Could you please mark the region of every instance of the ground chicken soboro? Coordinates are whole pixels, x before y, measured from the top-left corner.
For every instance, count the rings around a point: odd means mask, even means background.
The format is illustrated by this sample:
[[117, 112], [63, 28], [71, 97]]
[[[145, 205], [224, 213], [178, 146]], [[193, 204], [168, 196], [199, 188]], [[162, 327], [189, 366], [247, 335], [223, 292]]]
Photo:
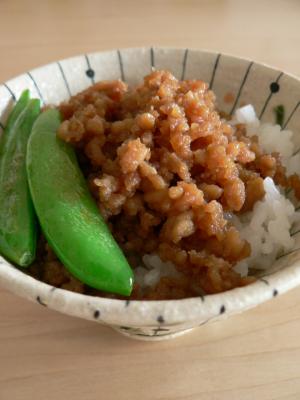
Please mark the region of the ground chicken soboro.
[[[133, 268], [139, 264], [139, 257], [147, 253], [158, 253], [163, 261], [171, 261], [182, 274], [180, 279], [162, 278], [155, 288], [142, 289], [135, 285], [131, 298], [142, 299], [163, 299], [196, 296], [200, 293], [217, 293], [253, 282], [252, 277], [242, 278], [233, 270], [234, 264], [250, 255], [251, 248], [230, 222], [230, 214], [251, 210], [256, 201], [265, 196], [262, 177], [270, 176], [282, 184], [287, 185], [284, 169], [281, 165], [279, 155], [262, 154], [256, 140], [245, 137], [245, 128], [241, 124], [234, 129], [216, 110], [214, 93], [208, 89], [207, 84], [199, 80], [178, 81], [169, 71], [156, 71], [145, 77], [143, 84], [132, 90], [122, 81], [99, 82], [59, 106], [64, 119], [58, 131], [58, 137], [76, 147], [78, 157], [92, 193], [115, 238], [123, 250]], [[96, 294], [101, 294], [70, 277], [48, 247], [44, 256], [43, 279], [52, 284], [82, 292]], [[295, 187], [299, 189], [299, 181], [293, 177]]]

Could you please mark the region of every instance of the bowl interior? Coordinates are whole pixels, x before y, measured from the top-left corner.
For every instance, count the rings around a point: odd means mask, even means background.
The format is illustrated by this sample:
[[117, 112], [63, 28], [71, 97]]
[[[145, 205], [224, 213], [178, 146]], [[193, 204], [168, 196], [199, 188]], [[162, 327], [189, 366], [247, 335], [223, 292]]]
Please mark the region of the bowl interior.
[[[46, 104], [57, 104], [89, 86], [96, 81], [112, 79], [122, 79], [131, 84], [137, 84], [153, 68], [170, 70], [179, 79], [201, 79], [209, 83], [217, 98], [218, 108], [231, 115], [236, 108], [251, 102], [262, 121], [275, 122], [274, 108], [280, 105], [284, 105], [285, 115], [283, 127], [294, 131], [294, 139], [295, 152], [300, 148], [300, 120], [299, 103], [300, 83], [298, 79], [273, 68], [248, 60], [237, 58], [227, 55], [189, 49], [145, 48], [136, 49], [125, 49], [82, 55], [52, 63], [23, 74], [0, 85], [0, 132], [2, 131], [9, 111], [14, 101], [25, 88], [29, 88], [33, 96], [37, 96]], [[261, 281], [262, 286], [272, 286], [274, 295], [296, 284], [300, 279], [300, 273], [298, 264], [300, 260], [300, 222], [292, 231], [295, 237], [295, 247], [287, 254], [281, 256], [267, 273], [270, 278], [266, 278]], [[5, 276], [6, 282], [10, 282], [10, 286], [16, 285], [16, 281], [29, 278], [24, 274], [17, 270], [4, 260], [0, 258], [0, 262], [15, 271], [9, 278], [4, 270], [0, 270], [0, 278]], [[234, 295], [226, 293], [218, 296], [223, 301]], [[288, 279], [282, 280], [283, 274], [288, 268], [290, 274]], [[73, 298], [89, 297], [75, 294], [67, 294]], [[40, 283], [39, 290], [44, 290], [48, 285]], [[248, 288], [244, 288], [242, 293], [247, 293]], [[230, 292], [241, 293], [238, 289]], [[147, 302], [140, 302], [140, 311], [143, 304]], [[28, 285], [32, 285], [32, 281], [26, 281]], [[289, 283], [293, 276], [294, 284]], [[257, 288], [259, 283], [250, 286]], [[125, 302], [119, 302], [124, 307]], [[165, 302], [165, 310], [168, 302]]]

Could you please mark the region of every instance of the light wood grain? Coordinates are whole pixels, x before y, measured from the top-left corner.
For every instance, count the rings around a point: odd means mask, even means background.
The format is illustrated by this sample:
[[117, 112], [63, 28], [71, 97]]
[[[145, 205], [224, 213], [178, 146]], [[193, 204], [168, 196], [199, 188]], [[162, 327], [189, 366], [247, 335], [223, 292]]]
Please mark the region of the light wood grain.
[[[95, 324], [65, 316], [27, 302], [0, 288], [0, 400], [60, 399], [177, 400], [280, 400], [300, 400], [300, 289], [295, 290], [253, 310], [220, 323], [207, 326], [175, 341], [156, 343], [136, 342], [122, 337], [110, 330]], [[277, 1], [189, 0], [140, 0], [74, 1], [68, 0], [26, 1], [1, 0], [0, 5], [0, 81], [47, 62], [80, 53], [112, 48], [148, 45], [163, 45], [206, 48], [235, 54], [269, 63], [300, 76], [300, 2], [296, 0]]]

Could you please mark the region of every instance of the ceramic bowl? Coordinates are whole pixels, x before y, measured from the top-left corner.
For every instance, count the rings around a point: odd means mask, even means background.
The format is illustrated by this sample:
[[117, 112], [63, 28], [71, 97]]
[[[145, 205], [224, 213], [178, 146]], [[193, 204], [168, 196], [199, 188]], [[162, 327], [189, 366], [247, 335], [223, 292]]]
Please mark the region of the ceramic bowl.
[[[283, 126], [294, 131], [295, 152], [300, 146], [300, 114], [299, 110], [300, 82], [297, 78], [278, 70], [256, 62], [227, 55], [190, 49], [146, 48], [135, 48], [93, 53], [79, 56], [52, 63], [25, 73], [0, 85], [0, 120], [2, 129], [11, 106], [23, 89], [28, 88], [46, 104], [56, 104], [99, 80], [122, 78], [131, 85], [139, 81], [154, 68], [171, 70], [179, 79], [198, 78], [208, 82], [218, 97], [218, 108], [232, 115], [236, 107], [249, 103], [253, 104], [259, 117], [264, 121], [274, 122], [274, 107], [283, 104], [285, 111]], [[60, 312], [110, 326], [121, 333], [137, 339], [156, 340], [170, 338], [206, 324], [249, 309], [293, 288], [300, 283], [300, 225], [292, 228], [296, 239], [294, 249], [279, 258], [265, 276], [258, 277], [257, 281], [249, 286], [232, 290], [224, 293], [182, 300], [162, 301], [122, 301], [84, 295], [52, 287], [29, 276], [0, 257], [0, 282], [3, 287], [23, 297]]]

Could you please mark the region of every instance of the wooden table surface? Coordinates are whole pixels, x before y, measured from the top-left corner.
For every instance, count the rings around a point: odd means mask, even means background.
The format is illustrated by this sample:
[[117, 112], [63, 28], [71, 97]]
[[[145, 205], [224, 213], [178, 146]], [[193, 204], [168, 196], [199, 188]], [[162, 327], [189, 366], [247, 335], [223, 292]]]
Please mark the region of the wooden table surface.
[[[300, 287], [255, 309], [220, 323], [206, 326], [197, 331], [173, 341], [156, 343], [138, 342], [125, 338], [97, 324], [65, 316], [26, 301], [0, 288], [0, 400], [58, 399], [177, 400], [239, 400], [300, 399]], [[251, 1], [217, 0], [101, 0], [73, 1], [69, 0], [27, 1], [0, 0], [0, 81], [6, 80], [33, 67], [76, 54], [119, 47], [157, 45], [205, 48], [234, 54], [269, 63], [300, 76], [300, 2], [296, 0]]]

